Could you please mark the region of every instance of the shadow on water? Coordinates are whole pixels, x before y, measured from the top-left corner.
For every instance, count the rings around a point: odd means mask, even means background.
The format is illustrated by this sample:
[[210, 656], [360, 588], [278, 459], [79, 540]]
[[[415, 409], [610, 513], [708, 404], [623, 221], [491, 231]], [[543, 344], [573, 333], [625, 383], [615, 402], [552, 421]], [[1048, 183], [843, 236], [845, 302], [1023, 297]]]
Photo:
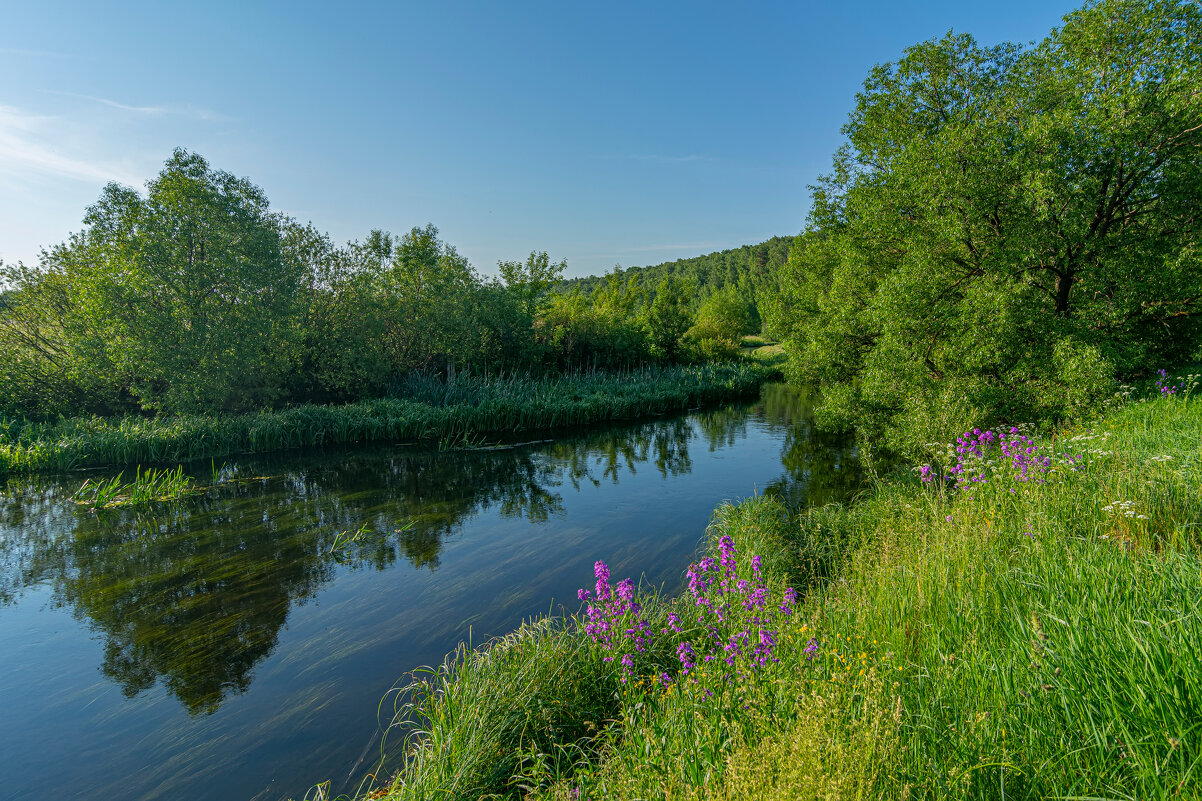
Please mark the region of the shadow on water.
[[[388, 571], [405, 564], [434, 578], [448, 544], [475, 518], [488, 515], [540, 525], [568, 517], [565, 499], [586, 490], [641, 478], [679, 479], [693, 473], [701, 446], [720, 457], [758, 431], [765, 446], [782, 450], [758, 458], [784, 467], [775, 480], [759, 488], [793, 506], [847, 499], [863, 486], [854, 442], [814, 431], [811, 394], [781, 386], [767, 386], [757, 404], [725, 407], [684, 417], [586, 431], [553, 441], [445, 451], [396, 446], [236, 460], [222, 472], [223, 482], [181, 502], [94, 513], [69, 501], [83, 477], [11, 478], [0, 490], [0, 621], [32, 591], [86, 626], [100, 643], [101, 673], [131, 700], [159, 685], [194, 719], [213, 715], [233, 697], [249, 693], [257, 666], [280, 647], [281, 634], [295, 608], [310, 602], [347, 572]], [[432, 648], [445, 654], [462, 635], [464, 612], [429, 610]], [[744, 495], [752, 493], [728, 462], [707, 462], [709, 471]], [[682, 570], [681, 554], [664, 546], [660, 576]], [[505, 557], [526, 569], [550, 571], [532, 555]], [[210, 465], [192, 466], [197, 484], [211, 484]], [[569, 533], [559, 533], [555, 548], [570, 547]], [[582, 559], [593, 559], [588, 542], [581, 539]], [[308, 756], [302, 752], [290, 757], [299, 767]], [[416, 666], [397, 664], [394, 676]], [[454, 620], [438, 624], [435, 614]]]

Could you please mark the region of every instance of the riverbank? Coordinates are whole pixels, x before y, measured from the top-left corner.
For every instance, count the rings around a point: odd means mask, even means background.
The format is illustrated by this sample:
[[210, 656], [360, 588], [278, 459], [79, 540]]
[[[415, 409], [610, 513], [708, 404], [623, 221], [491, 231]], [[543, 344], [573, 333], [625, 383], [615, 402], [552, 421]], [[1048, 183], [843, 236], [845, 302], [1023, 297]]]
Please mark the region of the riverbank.
[[471, 442], [474, 437], [499, 433], [554, 429], [680, 412], [696, 406], [723, 402], [754, 393], [762, 383], [780, 375], [776, 370], [748, 362], [656, 368], [625, 372], [588, 372], [543, 378], [509, 377], [492, 378], [462, 377], [452, 382], [422, 378], [408, 382], [405, 396], [340, 405], [306, 405], [255, 414], [104, 418], [69, 418], [46, 424], [0, 419], [0, 473], [140, 464], [169, 464], [241, 453], [261, 453], [296, 448], [384, 441], [414, 442], [423, 441]]
[[488, 649], [464, 653], [413, 690], [424, 733], [404, 775], [381, 793], [396, 799], [439, 797], [627, 798], [1192, 797], [1202, 761], [1202, 612], [1202, 400], [1175, 395], [1122, 407], [1095, 424], [1035, 442], [1016, 430], [972, 434], [951, 448], [942, 472], [961, 481], [895, 479], [850, 507], [829, 506], [793, 514], [769, 498], [719, 508], [710, 533], [712, 560], [692, 569], [689, 592], [678, 599], [639, 598], [598, 565], [597, 583], [583, 575], [588, 615], [530, 624]]

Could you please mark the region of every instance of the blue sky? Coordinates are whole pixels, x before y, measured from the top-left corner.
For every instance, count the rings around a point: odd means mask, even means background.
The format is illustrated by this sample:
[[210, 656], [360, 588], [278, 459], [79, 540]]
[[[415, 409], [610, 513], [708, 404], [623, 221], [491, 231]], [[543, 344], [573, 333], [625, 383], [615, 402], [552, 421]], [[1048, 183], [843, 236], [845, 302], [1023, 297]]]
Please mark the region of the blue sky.
[[361, 238], [375, 227], [399, 232], [430, 222], [484, 274], [494, 274], [496, 262], [544, 249], [576, 276], [695, 255], [801, 231], [809, 205], [809, 185], [828, 168], [855, 95], [871, 65], [896, 59], [907, 45], [954, 30], [971, 33], [984, 43], [1040, 40], [1076, 3], [1022, 0], [1005, 3], [940, 2], [646, 3], [511, 2], [345, 3], [102, 3], [45, 1], [7, 4], [0, 29], [0, 260], [36, 262], [39, 249], [66, 239], [109, 179], [141, 187], [178, 145], [202, 154], [216, 167], [249, 178], [264, 189], [275, 208], [328, 232], [338, 241]]

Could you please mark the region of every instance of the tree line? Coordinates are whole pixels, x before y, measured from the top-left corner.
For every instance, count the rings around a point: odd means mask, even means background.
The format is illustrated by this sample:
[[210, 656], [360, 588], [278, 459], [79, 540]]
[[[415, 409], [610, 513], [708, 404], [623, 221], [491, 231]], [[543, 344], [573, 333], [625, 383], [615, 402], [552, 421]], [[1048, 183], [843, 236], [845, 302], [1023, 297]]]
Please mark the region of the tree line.
[[749, 320], [724, 318], [719, 303], [700, 316], [689, 308], [690, 287], [678, 280], [661, 280], [650, 303], [637, 288], [608, 283], [602, 292], [551, 294], [567, 266], [542, 252], [498, 264], [499, 279], [484, 279], [430, 224], [399, 235], [375, 229], [363, 240], [337, 246], [325, 233], [272, 211], [264, 192], [248, 180], [213, 168], [202, 156], [179, 149], [143, 193], [112, 183], [86, 212], [83, 230], [43, 253], [37, 266], [0, 264], [0, 413], [38, 418], [84, 413], [240, 411], [303, 402], [338, 402], [393, 394], [410, 372], [528, 372], [629, 368], [654, 361], [683, 361], [730, 356]]
[[1071, 13], [1039, 44], [982, 46], [970, 36], [955, 33], [908, 48], [900, 60], [873, 68], [857, 98], [831, 172], [815, 188], [807, 230], [795, 242], [763, 316], [786, 337], [794, 377], [823, 384], [823, 418], [828, 425], [853, 426], [913, 449], [989, 420], [1053, 419], [1090, 410], [1112, 395], [1116, 383], [1202, 357], [1202, 90], [1202, 8], [1191, 0], [1099, 0]]
[[752, 317], [752, 327], [758, 331], [759, 319], [758, 303], [773, 292], [779, 270], [787, 260], [793, 237], [776, 236], [763, 242], [648, 266], [623, 268], [618, 264], [610, 274], [566, 279], [556, 285], [555, 292], [569, 293], [578, 289], [587, 296], [596, 293], [615, 280], [632, 284], [641, 289], [644, 303], [649, 304], [654, 298], [656, 289], [665, 278], [674, 278], [690, 288], [690, 309], [696, 313], [713, 294], [724, 293], [728, 298], [736, 297], [745, 302]]

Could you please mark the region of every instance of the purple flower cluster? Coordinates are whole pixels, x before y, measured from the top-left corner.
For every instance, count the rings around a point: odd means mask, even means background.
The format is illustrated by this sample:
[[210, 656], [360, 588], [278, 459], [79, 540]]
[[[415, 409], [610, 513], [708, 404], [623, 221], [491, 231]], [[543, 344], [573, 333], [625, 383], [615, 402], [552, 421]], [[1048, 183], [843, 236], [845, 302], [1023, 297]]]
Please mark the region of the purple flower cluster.
[[586, 614], [586, 632], [609, 653], [603, 658], [605, 662], [613, 661], [619, 653], [623, 671], [622, 682], [626, 681], [634, 669], [634, 653], [645, 653], [650, 639], [650, 624], [641, 617], [642, 607], [634, 599], [634, 586], [629, 578], [622, 580], [614, 588], [609, 584], [610, 570], [604, 562], [596, 561], [594, 568], [596, 583], [593, 592], [583, 589], [578, 591], [579, 600], [589, 602]]
[[1187, 388], [1187, 383], [1184, 379], [1178, 383], [1174, 384], [1165, 369], [1161, 369], [1157, 371], [1159, 376], [1156, 381], [1155, 386], [1161, 397], [1171, 397], [1176, 395], [1180, 392], [1184, 393]]
[[[739, 578], [735, 544], [730, 537], [724, 536], [718, 541], [719, 559], [706, 558], [691, 566], [687, 573], [689, 584], [688, 589], [697, 612], [697, 622], [704, 631], [701, 645], [703, 663], [720, 660], [729, 668], [736, 668], [742, 659], [755, 668], [777, 660], [774, 654], [778, 638], [775, 624], [777, 615], [790, 616], [797, 598], [793, 588], [786, 589], [783, 601], [774, 606], [770, 601], [770, 592], [764, 580], [761, 556], [753, 556], [750, 561], [750, 578]], [[691, 644], [686, 655], [679, 651], [683, 673], [687, 675], [697, 664]]]
[[[719, 662], [725, 665], [728, 678], [742, 674], [743, 668], [757, 669], [779, 659], [774, 655], [778, 643], [777, 618], [791, 615], [797, 600], [796, 592], [788, 587], [779, 602], [773, 601], [763, 573], [761, 556], [750, 558], [750, 576], [740, 578], [735, 544], [729, 536], [718, 541], [718, 558], [707, 557], [690, 566], [688, 573], [688, 592], [696, 610], [700, 636], [696, 636], [697, 628], [686, 633], [684, 624], [676, 614], [670, 614], [662, 635], [686, 635], [675, 648], [683, 676], [692, 674], [700, 664]], [[618, 660], [622, 667], [622, 681], [626, 682], [634, 671], [637, 655], [646, 652], [653, 636], [649, 624], [642, 616], [642, 606], [635, 601], [633, 585], [628, 578], [611, 588], [609, 567], [599, 560], [595, 565], [596, 586], [593, 591], [579, 589], [578, 597], [587, 603], [585, 632], [605, 651], [604, 662]], [[660, 674], [656, 679], [663, 685], [671, 683], [668, 674]]]
[[[986, 482], [992, 469], [992, 460], [999, 455], [1002, 466], [1008, 466], [1014, 479], [1025, 482], [1030, 481], [1044, 482], [1042, 476], [1052, 469], [1054, 458], [1066, 466], [1078, 469], [1084, 457], [1080, 454], [1055, 453], [1052, 449], [1039, 445], [1030, 437], [1012, 427], [1007, 431], [998, 432], [976, 428], [957, 438], [953, 454], [954, 462], [948, 470], [947, 480], [955, 482], [956, 489], [966, 489], [975, 484]], [[923, 465], [918, 469], [923, 483], [931, 483], [937, 478], [933, 465]]]

